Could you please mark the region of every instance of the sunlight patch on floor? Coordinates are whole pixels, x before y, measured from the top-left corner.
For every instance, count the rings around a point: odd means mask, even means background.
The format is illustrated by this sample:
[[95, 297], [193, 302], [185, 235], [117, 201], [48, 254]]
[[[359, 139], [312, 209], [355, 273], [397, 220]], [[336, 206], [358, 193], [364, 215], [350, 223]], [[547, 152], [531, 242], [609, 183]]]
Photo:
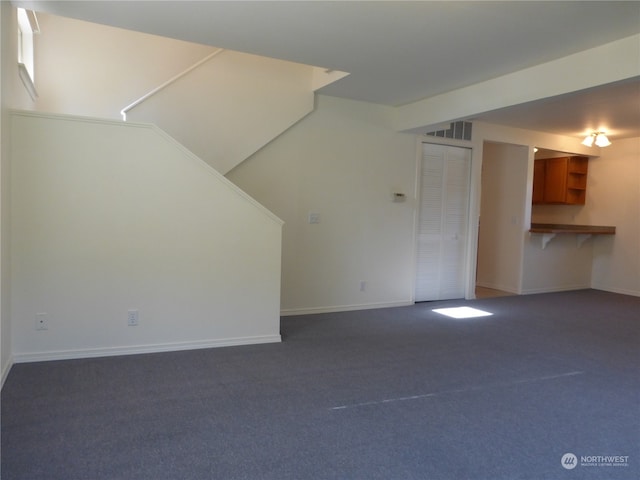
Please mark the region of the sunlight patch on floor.
[[477, 309], [469, 307], [453, 307], [449, 308], [433, 309], [434, 312], [454, 318], [458, 319], [469, 318], [481, 317], [494, 315], [492, 313]]

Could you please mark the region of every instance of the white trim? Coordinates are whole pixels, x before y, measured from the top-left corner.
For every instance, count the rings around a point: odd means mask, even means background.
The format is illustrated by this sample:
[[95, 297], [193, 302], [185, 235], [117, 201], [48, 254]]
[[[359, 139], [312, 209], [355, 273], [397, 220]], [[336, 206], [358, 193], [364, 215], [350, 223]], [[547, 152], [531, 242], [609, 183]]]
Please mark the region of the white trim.
[[218, 171], [206, 162], [189, 150], [183, 145], [154, 124], [131, 122], [123, 122], [116, 120], [60, 114], [55, 114], [18, 110], [9, 110], [12, 115], [78, 122], [83, 123], [95, 123], [123, 128], [133, 127], [153, 130], [157, 134], [162, 137], [170, 144], [191, 160], [197, 163], [210, 175], [229, 188], [233, 192], [247, 201], [278, 225], [282, 226], [285, 222], [229, 180]]
[[415, 149], [415, 154], [413, 195], [414, 201], [413, 207], [412, 230], [412, 250], [411, 254], [412, 264], [411, 268], [410, 297], [412, 303], [415, 303], [416, 279], [417, 274], [418, 252], [418, 232], [420, 216], [420, 206], [421, 196], [422, 178], [423, 136], [416, 136]]
[[2, 370], [0, 380], [0, 391], [2, 388], [7, 378], [14, 363], [14, 361], [13, 357], [10, 357], [7, 363], [3, 369]]
[[244, 337], [217, 339], [199, 341], [141, 345], [133, 346], [112, 347], [45, 352], [14, 354], [13, 359], [14, 363], [24, 363], [61, 360], [90, 358], [116, 356], [177, 351], [235, 346], [239, 346], [281, 342], [281, 335], [271, 335]]
[[165, 88], [206, 62], [224, 51], [224, 49], [221, 48], [211, 53], [182, 72], [174, 76], [125, 107], [120, 111], [123, 121], [127, 121], [127, 112], [138, 105]]
[[[473, 142], [474, 136], [472, 132], [472, 138], [470, 175], [470, 179], [468, 223], [468, 241], [466, 254], [467, 258], [466, 271], [466, 278], [465, 299], [469, 300], [476, 299], [475, 291], [476, 287], [478, 258], [479, 231], [481, 196], [482, 192], [481, 183], [481, 179], [484, 145], [484, 139], [479, 139]], [[476, 124], [474, 123], [474, 129], [476, 129]], [[480, 136], [476, 133], [476, 137]]]
[[591, 289], [592, 287], [588, 284], [579, 284], [575, 285], [570, 285], [554, 287], [549, 288], [545, 287], [541, 288], [526, 289], [521, 292], [522, 295], [536, 294], [547, 293], [570, 291], [578, 290]]
[[36, 13], [35, 11], [27, 9], [25, 9], [25, 11], [31, 31], [32, 34], [39, 34], [40, 32], [40, 28]]
[[614, 293], [625, 295], [640, 297], [640, 290], [635, 290], [623, 289], [612, 287], [607, 287], [600, 285], [601, 286], [595, 285], [591, 285], [593, 286], [589, 287], [595, 290], [599, 290]]
[[418, 246], [418, 237], [422, 196], [422, 167], [425, 144], [431, 144], [440, 146], [466, 149], [470, 151], [469, 164], [468, 192], [467, 209], [467, 237], [465, 242], [464, 253], [465, 258], [463, 266], [464, 276], [464, 299], [469, 300], [475, 299], [478, 233], [478, 217], [472, 215], [474, 205], [474, 199], [473, 195], [475, 191], [474, 174], [474, 143], [469, 140], [452, 139], [441, 137], [434, 137], [427, 135], [421, 135], [417, 137], [416, 168], [415, 173], [416, 177], [414, 197], [416, 201], [414, 212], [413, 239], [413, 278], [411, 299], [415, 302], [415, 292], [417, 284]]
[[479, 214], [480, 178], [481, 166], [476, 155], [478, 151], [482, 152], [483, 139], [479, 140], [480, 148], [473, 140], [477, 137], [472, 134], [472, 140], [452, 139], [441, 137], [434, 137], [423, 134], [417, 136], [416, 159], [416, 177], [414, 197], [417, 203], [414, 213], [414, 227], [413, 231], [414, 245], [413, 260], [414, 268], [411, 300], [415, 300], [416, 275], [417, 271], [417, 254], [419, 219], [419, 206], [421, 191], [422, 158], [423, 144], [428, 143], [444, 146], [464, 148], [471, 150], [469, 186], [468, 219], [467, 228], [469, 232], [465, 252], [465, 300], [475, 300]]
[[31, 77], [24, 63], [18, 63], [18, 73], [20, 77], [32, 100], [35, 101], [38, 97], [37, 90], [36, 92], [35, 86]]
[[476, 286], [479, 287], [491, 289], [498, 290], [510, 293], [517, 295], [519, 294], [519, 292], [511, 286], [507, 286], [503, 285], [490, 283], [486, 282], [476, 282]]
[[415, 303], [412, 301], [399, 301], [397, 302], [386, 302], [366, 304], [357, 304], [336, 306], [316, 307], [309, 307], [294, 309], [285, 309], [281, 310], [281, 316], [303, 315], [325, 313], [335, 313], [349, 311], [366, 310], [370, 309], [387, 308], [411, 306]]
[[239, 187], [229, 180], [221, 173], [206, 162], [196, 155], [175, 139], [157, 126], [152, 124], [148, 124], [156, 133], [164, 138], [169, 143], [179, 150], [186, 156], [199, 163], [210, 175], [215, 176], [218, 181], [222, 183], [239, 196], [243, 198], [268, 217], [275, 223], [280, 226], [284, 226], [284, 221], [260, 203]]

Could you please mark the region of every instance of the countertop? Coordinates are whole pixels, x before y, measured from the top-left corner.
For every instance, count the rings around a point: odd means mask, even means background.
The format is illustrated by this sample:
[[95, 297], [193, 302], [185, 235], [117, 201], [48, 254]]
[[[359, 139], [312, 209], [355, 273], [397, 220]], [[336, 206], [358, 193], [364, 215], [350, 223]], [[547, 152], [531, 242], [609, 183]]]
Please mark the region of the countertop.
[[566, 233], [583, 234], [612, 235], [617, 231], [615, 226], [578, 225], [559, 224], [532, 223], [529, 231], [533, 233]]

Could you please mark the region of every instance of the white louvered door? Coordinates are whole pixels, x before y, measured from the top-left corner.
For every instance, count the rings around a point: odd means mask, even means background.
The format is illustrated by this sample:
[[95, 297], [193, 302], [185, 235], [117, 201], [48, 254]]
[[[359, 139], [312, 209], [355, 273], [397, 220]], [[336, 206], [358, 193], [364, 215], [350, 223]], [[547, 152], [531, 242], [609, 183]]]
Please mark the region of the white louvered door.
[[424, 143], [422, 159], [420, 204], [418, 228], [415, 301], [424, 301], [463, 298], [465, 293], [465, 272], [470, 178], [471, 149]]

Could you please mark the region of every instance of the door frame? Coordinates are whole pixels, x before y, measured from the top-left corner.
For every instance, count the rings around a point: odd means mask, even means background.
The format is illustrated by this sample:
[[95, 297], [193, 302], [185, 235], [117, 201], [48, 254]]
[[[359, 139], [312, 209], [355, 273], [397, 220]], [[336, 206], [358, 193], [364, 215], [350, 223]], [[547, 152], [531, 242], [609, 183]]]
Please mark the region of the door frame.
[[472, 141], [460, 140], [422, 135], [416, 139], [416, 164], [414, 194], [415, 202], [413, 228], [413, 267], [411, 287], [411, 302], [415, 304], [416, 278], [417, 274], [418, 246], [419, 208], [421, 197], [422, 158], [423, 154], [422, 145], [426, 143], [444, 146], [457, 147], [469, 149], [471, 153], [467, 234], [467, 239], [465, 247], [465, 263], [464, 267], [465, 277], [465, 299], [475, 299], [475, 283], [478, 241], [477, 243], [479, 212], [479, 162], [481, 165], [481, 153], [479, 161], [476, 157], [477, 146], [472, 135]]

